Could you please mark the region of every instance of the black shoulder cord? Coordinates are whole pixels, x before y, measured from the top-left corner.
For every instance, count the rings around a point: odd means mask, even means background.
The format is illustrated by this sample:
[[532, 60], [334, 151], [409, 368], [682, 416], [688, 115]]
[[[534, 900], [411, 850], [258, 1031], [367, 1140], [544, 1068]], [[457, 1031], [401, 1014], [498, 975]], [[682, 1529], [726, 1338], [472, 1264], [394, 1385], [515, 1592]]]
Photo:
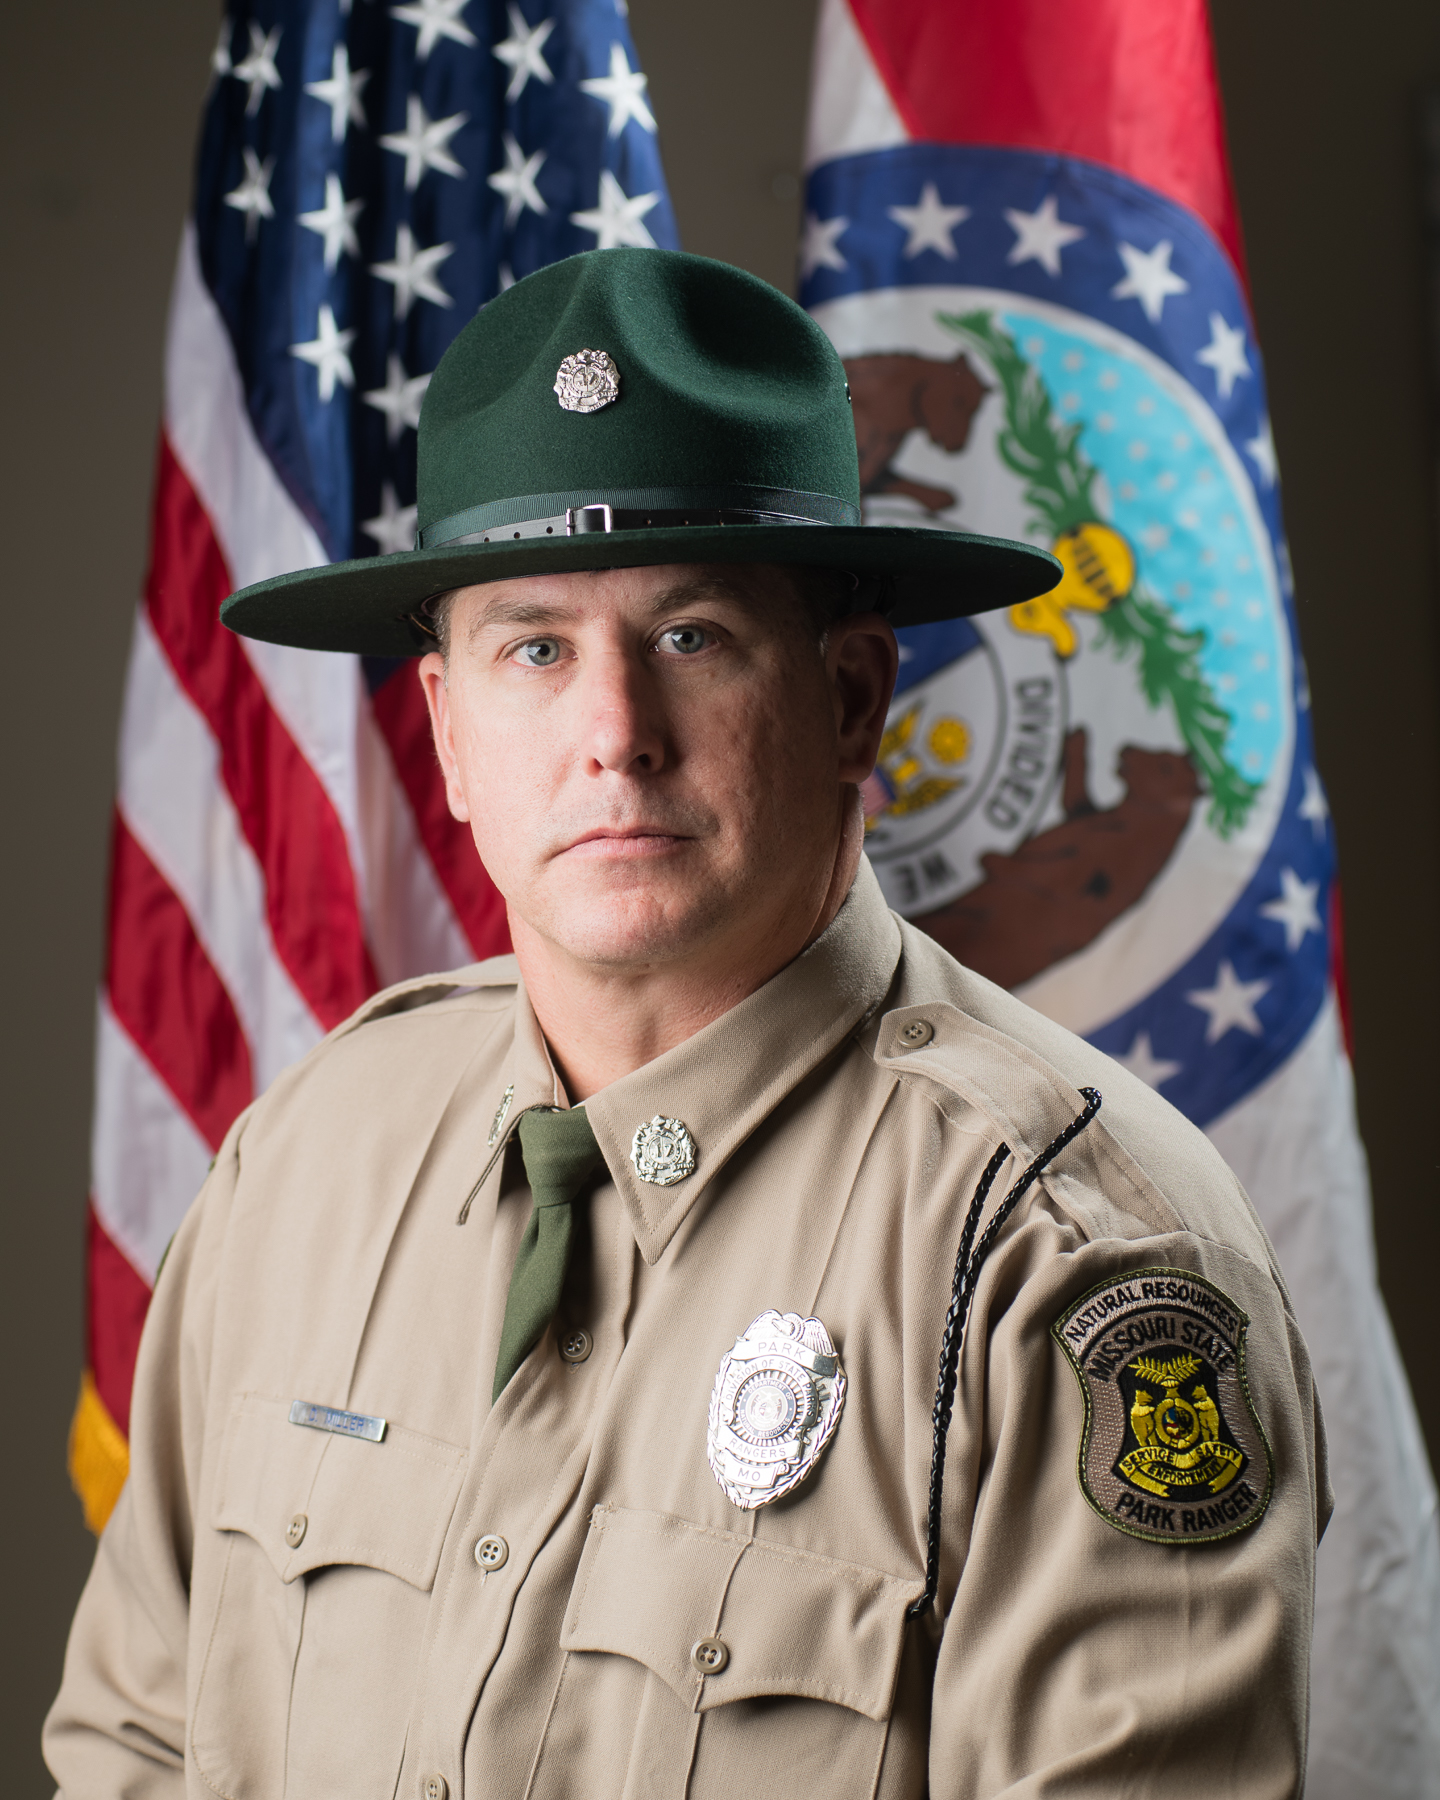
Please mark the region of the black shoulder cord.
[[980, 1272], [1000, 1232], [1024, 1194], [1051, 1163], [1095, 1117], [1101, 1106], [1101, 1095], [1091, 1087], [1079, 1089], [1086, 1102], [1083, 1111], [1027, 1166], [1007, 1195], [971, 1253], [977, 1227], [994, 1181], [1010, 1152], [1002, 1142], [981, 1175], [962, 1230], [940, 1351], [938, 1382], [933, 1411], [933, 1444], [927, 1520], [926, 1580], [924, 1594], [906, 1610], [908, 1618], [919, 1619], [934, 1603], [937, 1591], [945, 1452], [958, 1376], [958, 1362], [967, 1315]]

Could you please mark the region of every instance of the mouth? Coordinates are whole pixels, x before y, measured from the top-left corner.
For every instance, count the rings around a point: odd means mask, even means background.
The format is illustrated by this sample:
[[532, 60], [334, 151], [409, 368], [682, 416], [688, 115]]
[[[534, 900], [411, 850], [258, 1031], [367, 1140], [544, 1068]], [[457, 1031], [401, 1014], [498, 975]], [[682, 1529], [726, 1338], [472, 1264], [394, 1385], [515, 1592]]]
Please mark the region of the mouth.
[[688, 837], [649, 824], [622, 828], [597, 828], [580, 836], [563, 849], [561, 855], [618, 860], [635, 860], [663, 855], [691, 841]]

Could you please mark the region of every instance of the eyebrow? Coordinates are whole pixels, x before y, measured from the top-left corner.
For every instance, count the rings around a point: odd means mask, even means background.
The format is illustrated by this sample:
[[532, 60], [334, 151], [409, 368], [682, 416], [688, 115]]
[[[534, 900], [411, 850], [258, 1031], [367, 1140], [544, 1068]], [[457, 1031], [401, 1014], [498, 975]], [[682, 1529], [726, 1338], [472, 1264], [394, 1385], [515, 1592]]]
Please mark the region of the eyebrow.
[[[551, 627], [574, 620], [579, 614], [565, 605], [516, 599], [494, 602], [471, 621], [466, 639], [473, 644], [489, 626], [510, 626]], [[752, 612], [759, 611], [756, 601], [738, 584], [719, 576], [707, 575], [672, 585], [655, 595], [650, 606], [652, 616], [707, 599], [728, 599]]]

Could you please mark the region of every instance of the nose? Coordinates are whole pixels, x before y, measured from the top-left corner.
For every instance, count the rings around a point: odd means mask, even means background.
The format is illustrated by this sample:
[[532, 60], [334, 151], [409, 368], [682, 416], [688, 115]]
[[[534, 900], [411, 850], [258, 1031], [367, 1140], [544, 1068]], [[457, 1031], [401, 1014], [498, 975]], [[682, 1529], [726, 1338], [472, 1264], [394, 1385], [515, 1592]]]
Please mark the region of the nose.
[[649, 676], [643, 650], [615, 645], [585, 660], [573, 695], [581, 709], [582, 746], [592, 773], [657, 774], [667, 760], [667, 728], [657, 684]]

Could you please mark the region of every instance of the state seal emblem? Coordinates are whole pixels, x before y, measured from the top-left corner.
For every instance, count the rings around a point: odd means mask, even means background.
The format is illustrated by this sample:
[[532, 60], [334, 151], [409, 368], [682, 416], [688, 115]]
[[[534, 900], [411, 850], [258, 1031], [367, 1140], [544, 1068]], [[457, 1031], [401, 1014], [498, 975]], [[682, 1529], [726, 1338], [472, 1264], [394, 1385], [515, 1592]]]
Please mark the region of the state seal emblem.
[[[1111, 1055], [1203, 1127], [1285, 1062], [1328, 998], [1326, 903], [1334, 845], [1313, 745], [1266, 399], [1235, 268], [1181, 210], [1119, 175], [1029, 151], [917, 142], [837, 155], [809, 172], [806, 212], [830, 248], [804, 267], [800, 297], [842, 356], [853, 400], [864, 524], [968, 530], [1026, 539], [1054, 553], [1063, 577], [1048, 594], [971, 618], [899, 627], [899, 674], [875, 769], [864, 785], [867, 856], [890, 904], [965, 964]], [[901, 222], [939, 193], [955, 224], [951, 237], [921, 238]], [[1138, 288], [1130, 264], [1153, 255], [1157, 287]]]
[[683, 1121], [658, 1114], [637, 1129], [632, 1139], [631, 1160], [640, 1178], [654, 1185], [666, 1187], [676, 1184], [693, 1173], [697, 1163], [697, 1149], [694, 1138]]
[[720, 1362], [709, 1408], [707, 1457], [714, 1476], [729, 1499], [743, 1510], [753, 1510], [793, 1491], [810, 1474], [837, 1427], [845, 1398], [846, 1378], [828, 1331], [818, 1319], [768, 1310], [755, 1319]]
[[1268, 1505], [1274, 1480], [1270, 1449], [1250, 1395], [1245, 1369], [1246, 1314], [1219, 1289], [1189, 1271], [1151, 1267], [1130, 1273], [1090, 1290], [1056, 1321], [1051, 1332], [1066, 1353], [1081, 1385], [1086, 1410], [1077, 1471], [1083, 1493], [1100, 1516], [1120, 1531], [1155, 1543], [1188, 1544], [1226, 1539], [1258, 1523]]
[[583, 349], [564, 359], [558, 368], [554, 388], [562, 409], [585, 414], [597, 411], [617, 400], [619, 391], [619, 371], [613, 359], [604, 351]]

